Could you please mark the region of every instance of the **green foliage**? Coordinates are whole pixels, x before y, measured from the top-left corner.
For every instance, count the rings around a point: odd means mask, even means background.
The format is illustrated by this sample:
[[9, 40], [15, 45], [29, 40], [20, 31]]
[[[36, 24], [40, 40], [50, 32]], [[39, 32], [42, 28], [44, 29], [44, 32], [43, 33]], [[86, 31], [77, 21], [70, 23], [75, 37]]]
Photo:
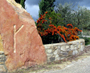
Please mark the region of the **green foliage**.
[[64, 5], [60, 4], [56, 6], [55, 12], [58, 13], [60, 13], [62, 18], [64, 19], [63, 22], [64, 24], [63, 25], [71, 23], [69, 24], [73, 24], [74, 27], [78, 27], [80, 29], [90, 29], [89, 25], [90, 27], [90, 10], [87, 9], [83, 7], [78, 6], [78, 9], [74, 10], [73, 11], [74, 7], [72, 4], [69, 4], [65, 3]]
[[27, 0], [14, 0], [18, 3], [21, 4], [24, 9], [25, 7], [25, 1]]
[[46, 16], [46, 18], [51, 18], [51, 21], [50, 19], [48, 20], [52, 22], [51, 23], [57, 27], [58, 26], [63, 24], [63, 18], [61, 18], [61, 14], [59, 13], [55, 13], [55, 11], [53, 11], [51, 12], [50, 10]]
[[24, 9], [25, 7], [24, 0], [21, 0], [20, 3], [21, 4]]
[[39, 10], [40, 8], [39, 14], [39, 18], [42, 13], [42, 15], [47, 11], [53, 11], [54, 9], [55, 4], [54, 6], [54, 4], [55, 0], [41, 0], [41, 2], [39, 4]]
[[88, 9], [82, 7], [78, 7], [77, 12], [75, 14], [77, 19], [76, 20], [76, 26], [78, 26], [78, 28], [83, 29], [81, 28], [87, 29], [87, 28], [90, 24], [90, 10], [86, 10]]
[[89, 45], [90, 43], [90, 38], [84, 37], [82, 38], [85, 39], [85, 45]]
[[90, 38], [86, 37], [83, 37], [81, 36], [79, 37], [85, 40], [85, 45], [89, 45], [90, 43]]
[[[61, 18], [61, 14], [55, 13], [55, 11], [50, 12], [52, 11], [48, 11], [48, 12], [45, 17], [45, 21], [46, 20], [48, 21], [43, 24], [45, 30], [46, 29], [47, 29], [49, 24], [51, 24], [55, 25], [56, 27], [63, 24], [63, 19]], [[51, 19], [50, 20], [50, 18], [51, 18]], [[51, 22], [52, 23], [50, 23], [50, 22]]]
[[64, 5], [60, 4], [56, 6], [55, 12], [59, 14], [60, 12], [62, 19], [63, 17], [63, 24], [62, 25], [66, 26], [66, 24], [70, 24], [68, 23], [72, 24], [72, 17], [73, 19], [72, 14], [72, 10], [73, 12], [72, 8], [73, 10], [72, 4], [65, 3]]

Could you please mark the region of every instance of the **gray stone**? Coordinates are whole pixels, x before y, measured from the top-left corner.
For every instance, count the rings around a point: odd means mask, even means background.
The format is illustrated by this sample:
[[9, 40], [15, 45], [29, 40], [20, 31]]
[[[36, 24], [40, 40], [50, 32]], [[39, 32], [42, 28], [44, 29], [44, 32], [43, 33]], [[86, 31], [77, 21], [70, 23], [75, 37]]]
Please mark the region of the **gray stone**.
[[79, 48], [75, 47], [74, 50], [75, 50]]
[[66, 58], [67, 57], [60, 57], [60, 60], [62, 60]]
[[59, 58], [59, 57], [58, 53], [56, 56], [55, 54], [55, 58]]
[[68, 52], [61, 51], [60, 54], [61, 52], [60, 56], [68, 56]]
[[49, 57], [53, 56], [53, 52], [52, 54], [47, 54], [47, 57]]
[[57, 54], [59, 55], [61, 51], [60, 49], [57, 49]]
[[81, 46], [83, 44], [81, 41]]
[[4, 51], [0, 51], [0, 55], [4, 55]]
[[6, 70], [4, 66], [5, 65], [0, 65], [0, 72], [6, 72]]
[[51, 47], [50, 45], [50, 49], [53, 49], [53, 44]]
[[56, 49], [58, 48], [56, 44], [54, 47], [53, 45], [53, 49], [57, 50]]
[[50, 61], [53, 62], [51, 61], [55, 61], [55, 57], [50, 57]]
[[78, 46], [79, 42], [77, 42], [77, 44]]
[[85, 45], [81, 45], [80, 51], [83, 51], [85, 47], [83, 46]]
[[74, 45], [71, 45], [70, 48], [72, 50], [74, 50], [75, 49]]
[[0, 55], [0, 63], [7, 61], [6, 60], [6, 59], [5, 55]]
[[55, 57], [55, 61], [61, 60], [60, 59], [60, 57]]
[[79, 54], [78, 53], [78, 51], [77, 50], [73, 50], [72, 56], [73, 55]]
[[71, 51], [68, 51], [68, 56], [72, 56], [73, 50], [69, 50]]
[[0, 62], [5, 62], [7, 60], [4, 58], [0, 58]]
[[54, 55], [57, 55], [58, 54], [56, 49], [54, 52]]
[[71, 48], [70, 50], [68, 47], [67, 52], [71, 51]]
[[62, 46], [61, 47], [62, 52], [63, 51], [67, 51], [66, 46], [64, 45]]
[[66, 45], [66, 49], [70, 48], [69, 45]]
[[52, 49], [48, 49], [45, 51], [49, 54], [52, 53]]
[[61, 49], [61, 47], [59, 46], [56, 47], [59, 49]]
[[81, 48], [81, 44], [78, 44], [78, 48]]
[[5, 55], [0, 55], [0, 59], [1, 58], [5, 57]]

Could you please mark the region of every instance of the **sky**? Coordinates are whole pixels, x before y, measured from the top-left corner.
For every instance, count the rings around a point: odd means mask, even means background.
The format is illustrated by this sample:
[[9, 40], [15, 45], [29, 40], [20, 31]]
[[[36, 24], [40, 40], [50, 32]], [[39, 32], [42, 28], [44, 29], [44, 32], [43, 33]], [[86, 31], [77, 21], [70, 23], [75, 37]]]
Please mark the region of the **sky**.
[[[28, 13], [30, 13], [30, 14], [34, 20], [35, 22], [38, 18], [39, 12], [39, 4], [41, 0], [26, 0], [25, 3], [25, 8]], [[85, 7], [90, 10], [90, 0], [57, 0], [53, 3], [56, 5], [60, 3], [62, 4], [67, 3], [71, 3], [75, 5], [75, 6], [79, 6], [77, 5], [84, 7]]]

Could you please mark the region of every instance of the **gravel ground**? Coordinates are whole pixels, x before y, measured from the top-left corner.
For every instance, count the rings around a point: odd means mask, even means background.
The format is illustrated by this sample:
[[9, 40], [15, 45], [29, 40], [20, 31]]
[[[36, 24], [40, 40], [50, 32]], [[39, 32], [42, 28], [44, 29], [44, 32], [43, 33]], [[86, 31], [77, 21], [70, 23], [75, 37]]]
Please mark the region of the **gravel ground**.
[[70, 65], [67, 65], [64, 69], [53, 71], [53, 70], [46, 72], [42, 72], [45, 73], [90, 73], [90, 56], [82, 60], [79, 60], [76, 62], [73, 61]]

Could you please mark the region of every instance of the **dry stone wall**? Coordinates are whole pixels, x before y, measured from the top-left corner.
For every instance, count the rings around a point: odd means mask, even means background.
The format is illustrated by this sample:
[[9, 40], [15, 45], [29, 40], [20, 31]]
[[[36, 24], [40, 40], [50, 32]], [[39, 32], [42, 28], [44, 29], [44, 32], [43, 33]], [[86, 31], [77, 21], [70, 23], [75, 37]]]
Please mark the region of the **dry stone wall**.
[[46, 51], [47, 57], [47, 62], [58, 61], [58, 60], [62, 60], [69, 57], [73, 56], [78, 55], [83, 51], [84, 51], [85, 47], [85, 40], [84, 39], [80, 39], [78, 40], [73, 41], [66, 43], [60, 43], [52, 44], [48, 44], [44, 45]]

